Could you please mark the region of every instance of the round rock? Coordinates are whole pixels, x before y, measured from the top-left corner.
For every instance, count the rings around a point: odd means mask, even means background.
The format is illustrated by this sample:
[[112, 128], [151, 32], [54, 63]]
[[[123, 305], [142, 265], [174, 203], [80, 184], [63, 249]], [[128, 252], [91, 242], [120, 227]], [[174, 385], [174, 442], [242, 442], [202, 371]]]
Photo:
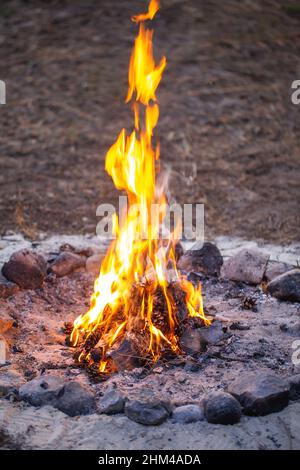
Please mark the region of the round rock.
[[213, 392], [209, 397], [205, 399], [204, 404], [204, 411], [206, 419], [209, 423], [218, 424], [223, 424], [225, 425], [239, 423], [241, 416], [241, 407], [238, 401], [234, 397], [227, 393], [223, 392]]
[[124, 410], [125, 402], [125, 398], [116, 390], [111, 390], [104, 394], [104, 396], [100, 399], [99, 408], [100, 413], [109, 414], [109, 415], [123, 412]]
[[204, 412], [202, 408], [198, 405], [194, 404], [190, 404], [186, 405], [180, 406], [173, 410], [172, 417], [175, 422], [185, 424], [203, 420], [204, 418]]
[[70, 274], [76, 270], [85, 267], [86, 258], [77, 254], [70, 252], [66, 251], [61, 253], [60, 253], [50, 266], [49, 272], [54, 274], [58, 277], [62, 277]]
[[101, 264], [102, 261], [104, 257], [104, 254], [95, 254], [87, 258], [86, 263], [86, 271], [94, 275], [95, 276], [99, 275]]
[[280, 411], [288, 405], [290, 388], [289, 383], [285, 380], [272, 374], [257, 371], [257, 373], [246, 374], [236, 378], [234, 382], [229, 386], [228, 391], [239, 401], [243, 408], [243, 412], [248, 415], [253, 415], [258, 416]]
[[225, 261], [222, 267], [221, 274], [223, 278], [229, 279], [233, 281], [239, 281], [255, 285], [261, 283], [264, 276], [269, 256], [265, 254], [258, 250], [252, 249], [243, 249]]
[[41, 406], [50, 405], [56, 408], [70, 416], [73, 416], [89, 414], [95, 411], [95, 400], [93, 394], [85, 387], [78, 382], [72, 381], [66, 382], [61, 378], [56, 376], [49, 375], [45, 376], [42, 376], [32, 380], [20, 387], [19, 392], [20, 398], [34, 406]]
[[19, 387], [23, 384], [25, 380], [21, 374], [14, 370], [8, 370], [6, 371], [1, 371], [0, 378], [0, 397], [6, 395], [19, 389]]
[[88, 388], [75, 381], [70, 381], [65, 384], [60, 390], [58, 395], [57, 400], [54, 406], [61, 411], [70, 416], [86, 415], [95, 412], [95, 408], [96, 409], [94, 396], [88, 389]]
[[290, 400], [296, 400], [300, 399], [300, 374], [297, 374], [288, 378], [288, 382], [290, 387], [289, 396]]
[[197, 243], [189, 250], [181, 256], [178, 262], [178, 268], [184, 271], [190, 272], [191, 271], [200, 272], [207, 275], [219, 275], [221, 267], [223, 263], [223, 258], [218, 248], [213, 244], [209, 242], [205, 242], [204, 244]]
[[300, 302], [300, 269], [294, 269], [287, 272], [277, 277], [270, 282], [267, 286], [267, 291], [273, 296], [281, 300], [284, 300], [296, 302]]
[[145, 403], [138, 401], [128, 401], [125, 406], [125, 413], [128, 418], [138, 423], [145, 425], [158, 425], [165, 421], [169, 416], [169, 412], [164, 404], [160, 403]]
[[46, 276], [47, 270], [47, 264], [44, 258], [37, 253], [29, 250], [21, 250], [12, 254], [8, 262], [4, 264], [2, 271], [3, 275], [9, 280], [17, 284], [21, 287], [27, 289], [33, 289], [41, 287]]
[[19, 395], [21, 399], [29, 403], [34, 406], [52, 405], [56, 403], [58, 395], [60, 391], [64, 384], [63, 379], [56, 376], [49, 375], [45, 376], [42, 376], [34, 379], [21, 386], [19, 390]]
[[281, 262], [273, 261], [269, 261], [266, 268], [265, 275], [265, 279], [269, 282], [280, 275], [292, 270], [293, 266], [287, 263]]

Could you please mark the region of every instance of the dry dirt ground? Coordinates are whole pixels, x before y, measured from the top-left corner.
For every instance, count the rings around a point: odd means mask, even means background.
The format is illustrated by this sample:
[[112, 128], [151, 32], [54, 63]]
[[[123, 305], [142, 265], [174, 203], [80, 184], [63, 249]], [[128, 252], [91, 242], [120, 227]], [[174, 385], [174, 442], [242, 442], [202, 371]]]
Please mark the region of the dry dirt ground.
[[[168, 66], [159, 91], [161, 117], [158, 132], [161, 143], [163, 163], [172, 167], [171, 192], [181, 202], [204, 202], [206, 213], [206, 236], [229, 235], [251, 239], [263, 239], [273, 242], [287, 243], [299, 240], [300, 169], [299, 165], [300, 107], [291, 103], [291, 82], [300, 77], [300, 3], [280, 0], [254, 1], [180, 0], [162, 0], [162, 8], [155, 21], [157, 58], [166, 53]], [[7, 104], [0, 107], [0, 231], [17, 230], [34, 239], [40, 231], [64, 233], [95, 233], [96, 218], [95, 211], [99, 203], [116, 201], [117, 193], [104, 170], [104, 155], [124, 125], [130, 130], [132, 116], [124, 103], [127, 87], [127, 68], [136, 27], [130, 20], [130, 15], [145, 10], [146, 0], [59, 0], [55, 1], [27, 0], [0, 1], [0, 78], [7, 84]]]

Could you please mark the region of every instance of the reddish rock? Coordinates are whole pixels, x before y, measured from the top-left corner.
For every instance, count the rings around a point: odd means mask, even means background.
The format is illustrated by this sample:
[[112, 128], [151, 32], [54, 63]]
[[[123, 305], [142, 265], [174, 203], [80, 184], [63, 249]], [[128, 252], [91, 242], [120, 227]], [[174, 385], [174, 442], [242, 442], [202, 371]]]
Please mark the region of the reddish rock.
[[100, 271], [101, 263], [104, 257], [104, 254], [94, 254], [94, 255], [87, 258], [86, 263], [86, 271], [96, 276], [98, 275]]
[[17, 284], [21, 287], [27, 289], [35, 289], [41, 287], [46, 276], [47, 270], [47, 264], [44, 258], [37, 253], [29, 250], [21, 250], [12, 254], [8, 262], [4, 264], [2, 271], [3, 275], [9, 280]]
[[265, 273], [268, 260], [269, 256], [257, 250], [251, 249], [243, 249], [225, 261], [222, 267], [221, 272], [222, 277], [234, 281], [239, 281], [255, 285], [260, 283], [263, 279]]
[[49, 269], [49, 272], [56, 275], [58, 277], [62, 277], [70, 274], [76, 270], [85, 267], [86, 259], [85, 257], [76, 254], [71, 252], [67, 251], [60, 253], [57, 257], [52, 263]]

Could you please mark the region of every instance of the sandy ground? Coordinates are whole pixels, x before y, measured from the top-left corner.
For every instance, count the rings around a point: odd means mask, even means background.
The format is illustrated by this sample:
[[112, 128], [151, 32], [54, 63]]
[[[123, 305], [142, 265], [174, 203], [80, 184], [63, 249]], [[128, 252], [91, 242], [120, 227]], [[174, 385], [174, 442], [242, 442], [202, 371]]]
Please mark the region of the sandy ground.
[[[161, 143], [163, 165], [171, 166], [170, 192], [180, 203], [201, 202], [205, 204], [207, 237], [226, 235], [284, 243], [299, 241], [300, 168], [299, 163], [300, 107], [291, 103], [291, 83], [299, 77], [300, 14], [289, 6], [295, 2], [283, 0], [254, 1], [180, 0], [162, 0], [162, 8], [154, 24], [156, 30], [155, 43], [158, 59], [164, 52], [169, 63], [159, 91], [161, 116], [158, 132]], [[104, 169], [104, 155], [123, 127], [132, 128], [131, 114], [124, 103], [127, 87], [127, 68], [136, 27], [130, 20], [131, 15], [144, 9], [147, 0], [100, 0], [51, 0], [1, 1], [0, 14], [0, 78], [7, 82], [7, 104], [0, 108], [0, 232], [4, 233], [9, 229], [20, 231], [33, 239], [41, 231], [52, 233], [95, 233], [97, 206], [103, 202], [115, 202], [118, 195]]]
[[214, 425], [204, 422], [181, 425], [168, 421], [157, 427], [146, 427], [131, 421], [126, 416], [107, 416], [91, 415], [86, 417], [70, 418], [58, 411], [50, 407], [35, 409], [18, 404], [13, 405], [8, 402], [0, 401], [0, 425], [4, 427], [8, 435], [7, 439], [3, 438], [5, 447], [28, 449], [65, 449], [130, 450], [134, 449], [141, 450], [165, 450], [236, 449], [282, 449], [293, 450], [300, 449], [300, 403], [294, 403], [280, 413], [275, 413], [266, 417], [254, 418], [243, 417], [239, 424], [230, 426]]
[[[17, 324], [4, 335], [11, 349], [15, 346], [15, 353], [10, 354], [7, 365], [1, 367], [0, 372], [15, 370], [28, 380], [43, 373], [50, 373], [81, 382], [91, 388], [98, 399], [114, 385], [130, 399], [150, 399], [163, 397], [175, 405], [201, 401], [204, 395], [214, 390], [224, 390], [239, 374], [264, 371], [287, 377], [300, 371], [291, 361], [293, 341], [299, 337], [299, 304], [279, 301], [264, 294], [258, 287], [240, 286], [228, 281], [203, 280], [204, 305], [206, 313], [219, 315], [228, 331], [218, 344], [210, 346], [207, 353], [200, 356], [199, 369], [193, 372], [185, 367], [185, 359], [180, 366], [162, 362], [148, 374], [138, 371], [119, 373], [112, 376], [106, 381], [97, 383], [82, 369], [75, 364], [73, 357], [74, 350], [65, 346], [64, 322], [73, 321], [76, 316], [87, 311], [93, 284], [93, 276], [81, 270], [66, 277], [45, 283], [44, 287], [35, 291], [22, 291], [1, 303], [1, 313], [13, 318]], [[300, 402], [291, 402], [283, 412], [259, 418], [243, 418], [239, 424], [231, 426], [212, 425], [205, 422], [185, 425], [178, 425], [169, 420], [157, 428], [141, 426], [123, 416], [110, 417], [97, 415], [71, 418], [49, 407], [38, 409], [23, 404], [0, 399], [0, 446], [7, 448], [108, 449], [265, 449], [300, 449]], [[56, 237], [44, 240], [37, 248], [44, 254], [54, 253], [63, 242], [72, 242], [77, 246], [92, 246], [95, 241], [84, 237]], [[9, 257], [9, 253], [29, 243], [20, 236], [16, 235], [10, 241], [2, 239], [1, 263]], [[273, 259], [283, 256], [288, 257], [288, 262], [299, 260], [299, 248], [274, 246], [270, 253]], [[228, 240], [226, 245], [223, 238], [223, 252], [232, 253], [243, 245], [241, 240]], [[255, 311], [244, 309], [241, 294], [257, 299]], [[230, 330], [232, 322], [240, 322], [247, 330]]]
[[[40, 234], [37, 240], [32, 241], [25, 237], [20, 233], [11, 233], [0, 238], [0, 266], [7, 261], [13, 252], [25, 248], [36, 248], [43, 253], [48, 253], [52, 251], [57, 251], [63, 243], [67, 243], [76, 247], [92, 247], [95, 252], [104, 252], [109, 245], [110, 241], [102, 237], [90, 235], [75, 235], [59, 234], [48, 236], [44, 233]], [[237, 237], [219, 236], [212, 240], [218, 247], [224, 258], [229, 257], [236, 253], [243, 248], [259, 249], [270, 256], [270, 260], [287, 263], [295, 266], [300, 265], [300, 243], [295, 243], [283, 246], [269, 243], [262, 241], [249, 240]], [[181, 241], [184, 248], [189, 249], [194, 242]]]

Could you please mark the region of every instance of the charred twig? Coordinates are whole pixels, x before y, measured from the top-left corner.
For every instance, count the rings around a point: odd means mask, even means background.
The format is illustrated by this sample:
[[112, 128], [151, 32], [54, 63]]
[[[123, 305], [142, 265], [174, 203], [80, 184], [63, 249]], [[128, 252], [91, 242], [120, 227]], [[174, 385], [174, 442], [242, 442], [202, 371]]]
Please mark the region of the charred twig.
[[250, 358], [241, 358], [237, 357], [233, 358], [234, 357], [225, 356], [220, 353], [216, 352], [212, 353], [208, 353], [208, 357], [215, 358], [232, 362], [241, 362], [248, 363], [248, 362]]

